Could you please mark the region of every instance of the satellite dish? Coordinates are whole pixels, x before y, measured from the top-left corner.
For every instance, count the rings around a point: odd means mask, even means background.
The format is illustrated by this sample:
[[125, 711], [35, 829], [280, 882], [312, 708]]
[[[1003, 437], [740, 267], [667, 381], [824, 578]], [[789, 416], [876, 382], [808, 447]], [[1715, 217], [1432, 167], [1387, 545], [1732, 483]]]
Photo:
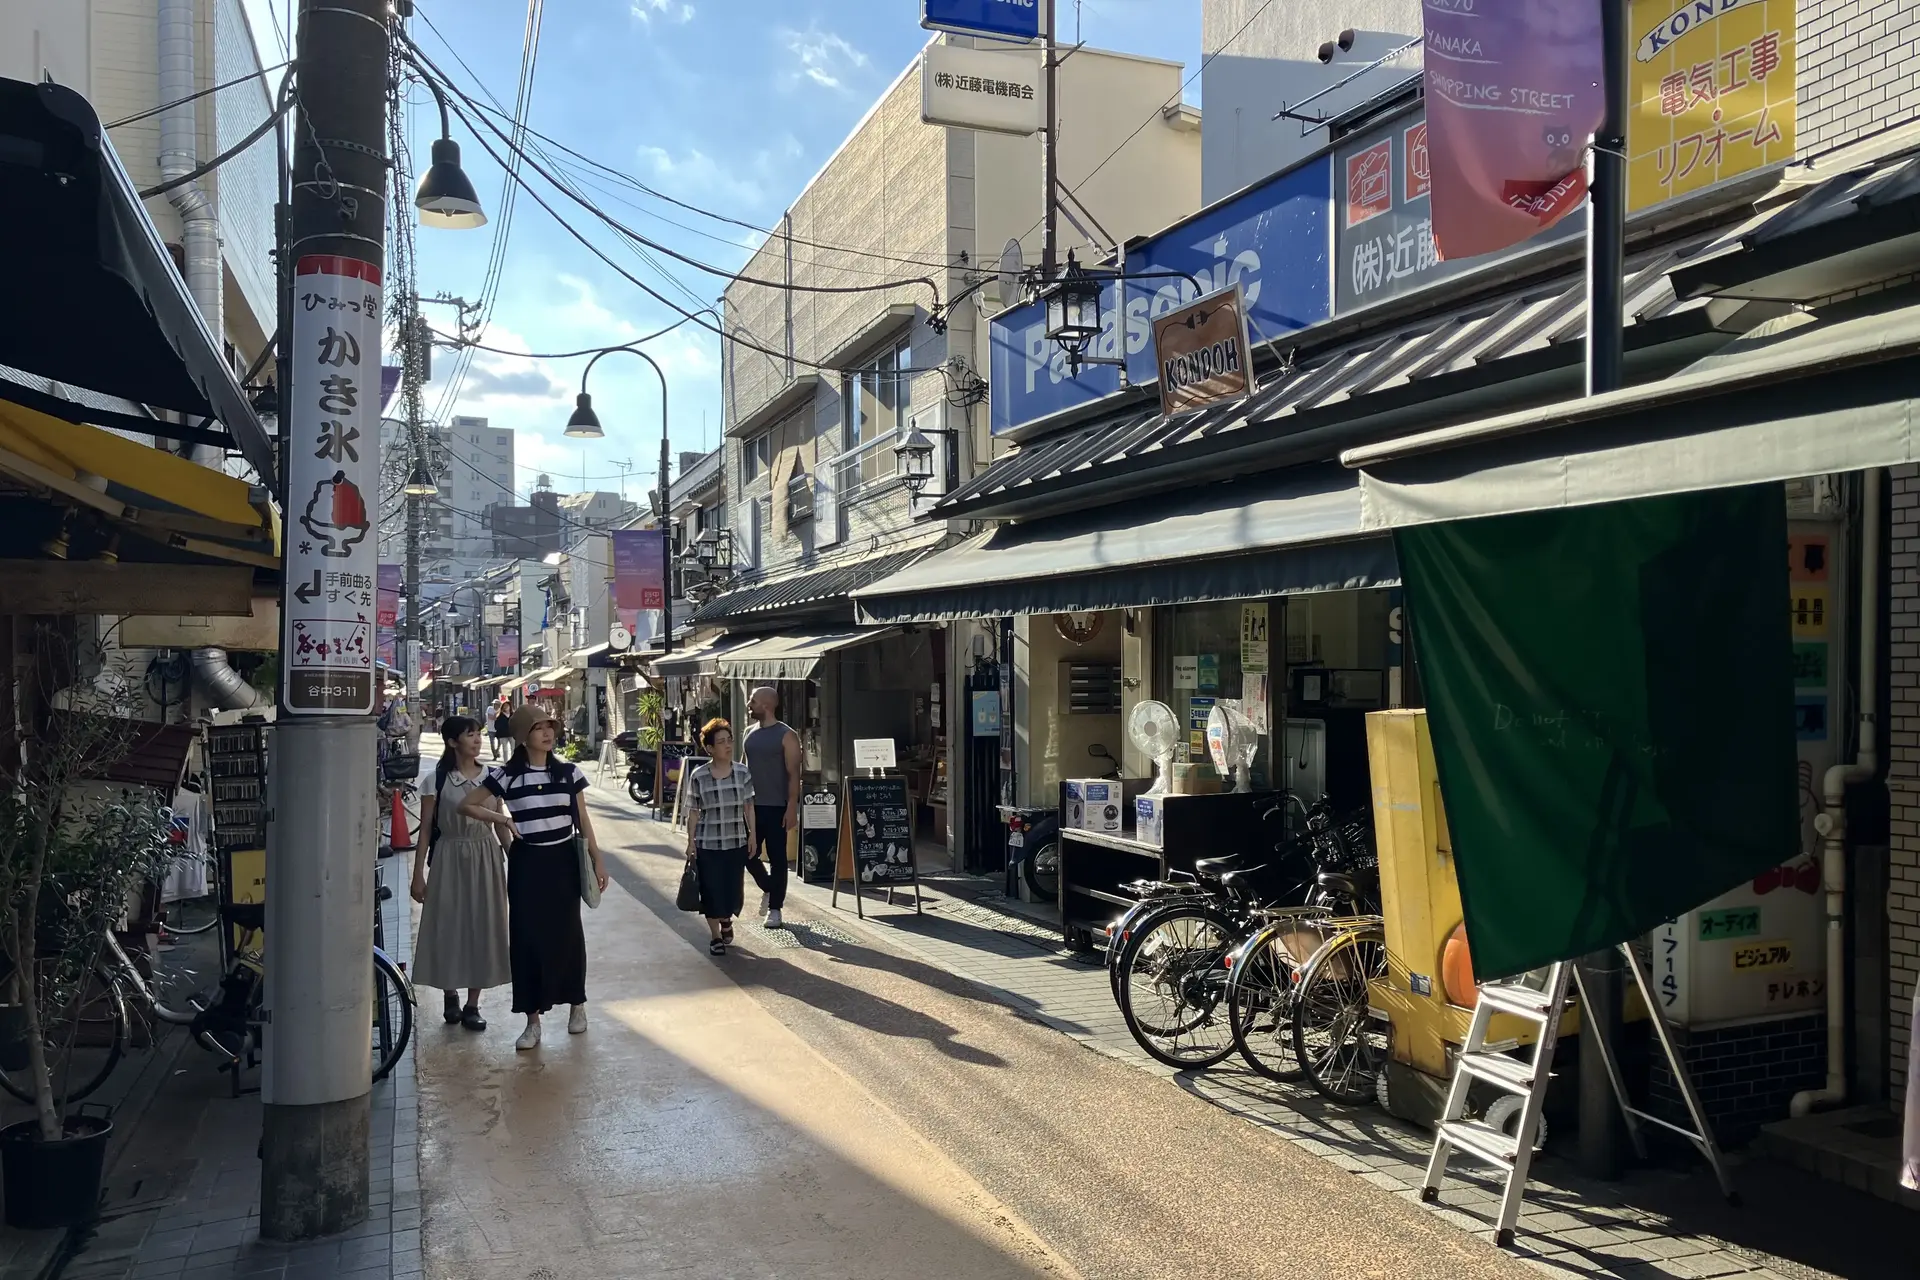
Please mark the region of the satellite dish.
[[1146, 794], [1157, 795], [1164, 792], [1168, 781], [1169, 767], [1176, 753], [1180, 735], [1179, 724], [1171, 708], [1163, 702], [1148, 700], [1137, 703], [1129, 715], [1128, 734], [1135, 747], [1155, 761], [1156, 776]]
[[1237, 701], [1223, 699], [1216, 702], [1209, 715], [1207, 733], [1209, 752], [1217, 769], [1224, 775], [1231, 771], [1235, 781], [1234, 791], [1241, 793], [1251, 791], [1251, 763], [1258, 750], [1258, 734], [1253, 724], [1240, 708]]
[[1003, 249], [999, 262], [998, 285], [1000, 300], [1003, 307], [1014, 305], [1017, 300], [1025, 268], [1023, 251], [1018, 238], [1010, 238]]

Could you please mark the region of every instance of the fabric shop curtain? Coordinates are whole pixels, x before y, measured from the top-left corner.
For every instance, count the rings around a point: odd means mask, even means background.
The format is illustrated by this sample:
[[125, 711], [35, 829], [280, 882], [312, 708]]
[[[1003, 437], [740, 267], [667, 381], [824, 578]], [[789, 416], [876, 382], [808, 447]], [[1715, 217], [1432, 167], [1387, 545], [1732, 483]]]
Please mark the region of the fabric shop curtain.
[[1505, 976], [1624, 942], [1795, 855], [1798, 821], [1784, 491], [1777, 483], [1413, 527], [1395, 533], [1477, 978]]

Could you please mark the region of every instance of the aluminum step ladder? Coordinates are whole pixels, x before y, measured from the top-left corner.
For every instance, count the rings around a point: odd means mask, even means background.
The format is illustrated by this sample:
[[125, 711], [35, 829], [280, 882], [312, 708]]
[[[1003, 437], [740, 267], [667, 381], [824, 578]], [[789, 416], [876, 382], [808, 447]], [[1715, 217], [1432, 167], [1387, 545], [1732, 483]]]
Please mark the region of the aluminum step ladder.
[[[1581, 1004], [1587, 1004], [1584, 980], [1573, 961], [1551, 964], [1544, 987], [1536, 988], [1517, 982], [1484, 983], [1450, 1086], [1421, 1191], [1422, 1201], [1436, 1203], [1450, 1156], [1456, 1151], [1503, 1171], [1505, 1182], [1496, 1228], [1496, 1245], [1511, 1246], [1535, 1147], [1555, 1045], [1569, 1001], [1569, 983], [1579, 985]], [[1637, 1156], [1646, 1157], [1643, 1123], [1655, 1125], [1687, 1139], [1706, 1157], [1730, 1203], [1739, 1201], [1691, 1080], [1662, 1016], [1640, 957], [1629, 943], [1621, 949], [1648, 1010], [1655, 1034], [1686, 1103], [1694, 1128], [1688, 1129], [1631, 1106], [1613, 1051], [1601, 1041], [1603, 1061]], [[1514, 1133], [1465, 1117], [1469, 1091], [1475, 1080], [1523, 1099]], [[1531, 1061], [1488, 1047], [1487, 1032], [1493, 1015], [1506, 1013], [1535, 1024], [1539, 1029]]]

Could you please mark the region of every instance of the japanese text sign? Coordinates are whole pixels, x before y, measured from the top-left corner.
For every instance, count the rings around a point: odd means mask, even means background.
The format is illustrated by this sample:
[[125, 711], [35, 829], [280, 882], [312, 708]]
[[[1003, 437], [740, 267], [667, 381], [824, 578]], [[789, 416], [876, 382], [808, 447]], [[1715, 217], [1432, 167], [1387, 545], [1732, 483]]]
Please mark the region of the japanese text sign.
[[1039, 131], [1044, 97], [1040, 51], [1036, 49], [988, 50], [935, 42], [927, 46], [922, 57], [923, 122], [1026, 136]]
[[1434, 239], [1444, 257], [1455, 260], [1507, 248], [1551, 226], [1580, 204], [1586, 191], [1584, 149], [1603, 115], [1601, 13], [1598, 0], [1533, 0], [1526, 4], [1490, 4], [1477, 0], [1423, 0], [1428, 173]]
[[1158, 318], [1152, 327], [1163, 414], [1170, 415], [1207, 405], [1246, 397], [1252, 389], [1252, 365], [1243, 298], [1238, 283]]
[[662, 533], [658, 530], [616, 530], [611, 535], [614, 565], [614, 604], [618, 611], [663, 610], [665, 566], [662, 557]]
[[1793, 157], [1795, 138], [1795, 5], [1789, 0], [1634, 0], [1630, 8], [1629, 208], [1639, 209]]
[[287, 572], [284, 603], [283, 702], [290, 714], [367, 715], [375, 709], [376, 626], [380, 616], [378, 547], [379, 411], [381, 328], [381, 271], [378, 265], [345, 257], [309, 255], [295, 265], [287, 438]]

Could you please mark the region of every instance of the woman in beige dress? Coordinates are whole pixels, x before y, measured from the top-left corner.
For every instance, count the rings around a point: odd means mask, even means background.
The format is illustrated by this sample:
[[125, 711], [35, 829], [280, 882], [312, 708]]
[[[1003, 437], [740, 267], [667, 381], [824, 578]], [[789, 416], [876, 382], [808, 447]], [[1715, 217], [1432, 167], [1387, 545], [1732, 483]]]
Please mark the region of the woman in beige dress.
[[[445, 991], [445, 1019], [477, 1032], [487, 1028], [479, 1007], [482, 990], [507, 983], [511, 978], [504, 851], [492, 825], [460, 813], [463, 800], [483, 787], [486, 770], [478, 761], [485, 742], [480, 722], [466, 717], [449, 717], [440, 728], [446, 752], [435, 771], [433, 792], [423, 803], [422, 828], [426, 835], [426, 856], [416, 854], [411, 897], [424, 905], [411, 969], [416, 984]], [[460, 1005], [459, 988], [466, 988], [466, 1003]]]

